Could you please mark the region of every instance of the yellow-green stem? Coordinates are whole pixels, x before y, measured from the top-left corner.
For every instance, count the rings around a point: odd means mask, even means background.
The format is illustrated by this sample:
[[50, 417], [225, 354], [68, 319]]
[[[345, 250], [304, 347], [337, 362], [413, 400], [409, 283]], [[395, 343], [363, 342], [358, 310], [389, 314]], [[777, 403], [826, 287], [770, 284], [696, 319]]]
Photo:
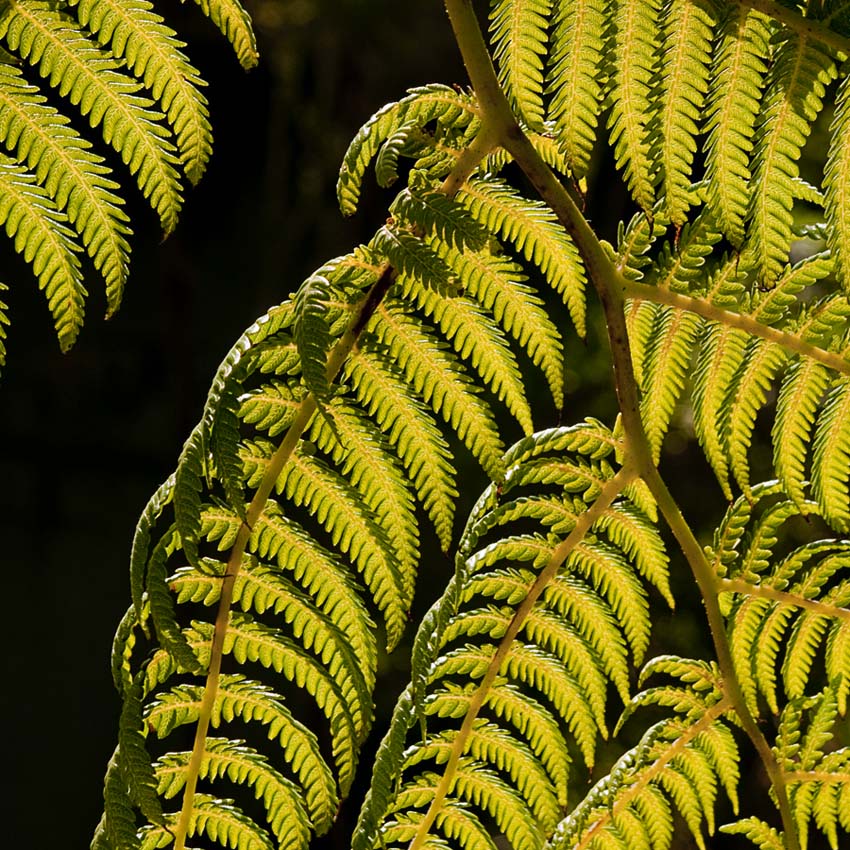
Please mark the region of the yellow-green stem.
[[[215, 623], [208, 670], [198, 718], [192, 752], [187, 767], [182, 807], [174, 833], [174, 850], [184, 850], [193, 811], [195, 794], [205, 751], [205, 745], [213, 710], [217, 696], [224, 642], [228, 626], [234, 586], [254, 525], [262, 514], [276, 482], [316, 411], [317, 403], [313, 394], [308, 394], [301, 403], [294, 419], [270, 461], [250, 503], [230, 553], [222, 584]], [[333, 348], [328, 358], [326, 373], [329, 383], [334, 380], [395, 279], [396, 273], [390, 264], [384, 262], [378, 278], [362, 301], [349, 327]], [[496, 143], [498, 134], [485, 119], [478, 133], [468, 148], [463, 151], [440, 189], [447, 195], [452, 197]]]
[[578, 517], [574, 529], [553, 551], [548, 561], [535, 580], [521, 604], [517, 608], [495, 652], [479, 685], [470, 699], [465, 717], [452, 745], [448, 759], [428, 810], [420, 822], [416, 833], [408, 846], [408, 850], [417, 850], [422, 847], [451, 787], [455, 777], [458, 763], [463, 754], [476, 719], [486, 700], [491, 687], [503, 663], [510, 653], [514, 640], [525, 623], [533, 607], [547, 586], [553, 581], [568, 556], [581, 541], [593, 525], [610, 506], [619, 494], [636, 476], [635, 470], [626, 464], [604, 485], [599, 495], [589, 509]]

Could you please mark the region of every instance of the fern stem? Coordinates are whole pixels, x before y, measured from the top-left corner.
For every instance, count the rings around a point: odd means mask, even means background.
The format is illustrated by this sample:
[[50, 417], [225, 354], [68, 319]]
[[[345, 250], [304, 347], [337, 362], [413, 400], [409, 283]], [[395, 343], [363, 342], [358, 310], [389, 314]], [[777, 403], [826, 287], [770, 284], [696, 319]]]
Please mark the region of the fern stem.
[[774, 601], [784, 605], [791, 606], [813, 612], [813, 613], [833, 619], [839, 619], [850, 623], [850, 609], [817, 601], [817, 600], [805, 598], [797, 594], [785, 592], [763, 584], [755, 585], [744, 580], [726, 579], [720, 579], [717, 583], [720, 591], [733, 592], [745, 595]]
[[[211, 647], [209, 666], [191, 755], [187, 768], [182, 807], [174, 835], [174, 850], [184, 850], [193, 812], [195, 791], [205, 752], [206, 739], [217, 695], [224, 643], [229, 621], [233, 590], [254, 525], [262, 514], [276, 482], [314, 416], [318, 406], [315, 396], [310, 392], [300, 404], [293, 421], [270, 460], [250, 503], [231, 550], [222, 584]], [[328, 383], [334, 380], [354, 348], [369, 321], [380, 306], [396, 277], [396, 270], [386, 261], [381, 267], [381, 273], [362, 301], [349, 326], [329, 354], [326, 369]], [[499, 134], [485, 120], [480, 130], [467, 149], [463, 151], [441, 188], [446, 195], [453, 196], [495, 144]]]
[[774, 0], [738, 0], [739, 5], [759, 11], [792, 30], [799, 35], [812, 38], [846, 55], [850, 55], [850, 38], [840, 34], [829, 28], [828, 24], [829, 16], [824, 20], [807, 18], [791, 7], [782, 5]]
[[529, 589], [521, 604], [517, 607], [509, 624], [477, 689], [470, 699], [464, 720], [454, 740], [445, 768], [430, 805], [407, 849], [416, 850], [422, 847], [452, 785], [459, 761], [462, 756], [476, 719], [487, 698], [490, 689], [504, 662], [509, 655], [514, 641], [543, 591], [556, 577], [566, 559], [620, 493], [637, 475], [636, 469], [627, 462], [615, 476], [606, 482], [597, 498], [587, 511], [579, 516], [572, 531], [553, 551], [545, 566]]
[[622, 283], [626, 296], [633, 299], [667, 305], [694, 313], [712, 321], [741, 330], [779, 345], [786, 349], [818, 362], [840, 373], [850, 375], [850, 362], [839, 354], [811, 344], [797, 336], [760, 323], [749, 316], [740, 314], [718, 307], [705, 299], [693, 297], [661, 288], [626, 280]]

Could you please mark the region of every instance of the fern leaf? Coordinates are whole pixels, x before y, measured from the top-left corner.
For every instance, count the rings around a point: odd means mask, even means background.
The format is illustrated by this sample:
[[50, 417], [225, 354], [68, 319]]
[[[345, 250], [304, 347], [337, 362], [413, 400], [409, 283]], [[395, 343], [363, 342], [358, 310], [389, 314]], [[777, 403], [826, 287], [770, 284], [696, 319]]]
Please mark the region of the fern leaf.
[[[434, 526], [443, 549], [447, 550], [450, 544], [457, 491], [451, 453], [429, 411], [412, 393], [402, 374], [393, 368], [389, 358], [379, 357], [367, 338], [366, 343], [347, 365], [347, 375], [352, 382], [360, 402], [366, 406], [399, 454], [420, 499]], [[416, 543], [405, 530], [413, 520], [393, 528], [390, 537], [399, 545], [403, 564], [415, 563]]]
[[643, 378], [643, 392], [641, 400], [641, 414], [654, 457], [658, 460], [662, 443], [685, 385], [685, 378], [691, 364], [691, 360], [702, 322], [697, 315], [663, 307], [656, 315], [652, 335], [653, 341], [646, 355], [647, 361]]
[[47, 299], [62, 350], [67, 351], [75, 341], [83, 321], [85, 292], [77, 253], [79, 249], [73, 240], [73, 234], [64, 224], [64, 218], [45, 191], [26, 170], [4, 155], [0, 155], [0, 220], [10, 238], [14, 240], [15, 248], [31, 266]]
[[452, 344], [462, 360], [470, 363], [496, 396], [504, 403], [527, 435], [533, 432], [530, 407], [526, 398], [522, 377], [514, 355], [497, 325], [493, 326], [488, 316], [481, 311], [475, 302], [461, 297], [449, 298], [411, 283], [403, 294], [409, 300], [413, 300], [426, 316], [433, 319]]
[[406, 189], [397, 196], [390, 207], [390, 213], [402, 221], [417, 228], [422, 235], [436, 237], [433, 241], [444, 243], [458, 251], [482, 249], [486, 241], [486, 232], [461, 204], [440, 192]]
[[109, 46], [114, 56], [125, 59], [134, 76], [143, 81], [158, 102], [175, 134], [180, 160], [191, 183], [196, 184], [204, 173], [212, 151], [212, 136], [207, 101], [199, 89], [204, 83], [181, 50], [184, 45], [153, 10], [153, 5], [146, 0], [71, 0], [81, 24], [89, 29], [103, 46]]
[[144, 509], [135, 529], [131, 553], [130, 566], [130, 583], [134, 609], [139, 620], [143, 623], [143, 592], [145, 583], [147, 566], [153, 527], [165, 508], [172, 501], [174, 489], [174, 476], [172, 475], [156, 490]]
[[434, 333], [402, 311], [398, 303], [388, 299], [376, 314], [373, 330], [377, 338], [390, 352], [411, 385], [456, 431], [492, 478], [502, 478], [501, 443], [489, 409], [474, 392], [472, 383], [446, 348], [434, 341]]
[[545, 311], [540, 300], [530, 287], [523, 285], [526, 278], [518, 264], [507, 257], [485, 252], [460, 251], [441, 245], [436, 248], [457, 278], [464, 281], [465, 291], [493, 314], [496, 321], [525, 348], [533, 362], [544, 374], [556, 405], [560, 409], [563, 405], [563, 354], [560, 334]]
[[[237, 720], [247, 723], [255, 722], [265, 726], [268, 739], [277, 739], [287, 764], [291, 765], [304, 793], [304, 801], [315, 829], [320, 835], [329, 828], [336, 813], [338, 800], [334, 778], [322, 755], [315, 734], [295, 720], [281, 697], [268, 687], [239, 675], [224, 674], [217, 693], [211, 722], [214, 727]], [[149, 704], [144, 718], [151, 729], [162, 739], [177, 727], [195, 722], [200, 710], [202, 692], [199, 687], [181, 685], [158, 695], [155, 701]]]
[[104, 176], [109, 173], [101, 158], [90, 152], [88, 143], [82, 140], [70, 126], [68, 119], [49, 106], [37, 88], [29, 85], [16, 67], [0, 63], [0, 132], [7, 147], [15, 152], [19, 162], [25, 163], [74, 228], [106, 285], [108, 317], [118, 308], [127, 274], [130, 247], [126, 237], [129, 233], [128, 218], [121, 208], [122, 201], [113, 193], [118, 185]]
[[205, 15], [213, 22], [232, 45], [242, 67], [248, 69], [255, 67], [258, 61], [259, 55], [250, 17], [247, 12], [238, 0], [194, 0]]
[[605, 4], [599, 0], [570, 0], [555, 4], [546, 74], [547, 87], [552, 94], [547, 116], [553, 122], [559, 149], [563, 152], [569, 171], [579, 178], [586, 175], [595, 141], [604, 79], [602, 69], [605, 46]]
[[[196, 793], [188, 829], [188, 836], [206, 835], [210, 839], [235, 850], [273, 850], [274, 846], [269, 836], [249, 818], [230, 800], [219, 799], [206, 794]], [[166, 827], [145, 828], [142, 838], [142, 850], [154, 850], [173, 840], [172, 832]]]
[[203, 445], [201, 425], [199, 424], [192, 432], [183, 447], [174, 478], [174, 489], [173, 493], [175, 520], [180, 537], [180, 544], [190, 564], [194, 566], [198, 564], [198, 543], [201, 533], [201, 502], [202, 484], [207, 462]]
[[420, 282], [423, 286], [451, 294], [457, 292], [457, 285], [448, 268], [439, 256], [421, 239], [406, 230], [386, 226], [381, 228], [370, 243], [369, 247], [389, 260], [393, 267], [403, 274]]
[[359, 130], [345, 154], [337, 185], [337, 195], [343, 215], [351, 215], [356, 211], [366, 169], [382, 145], [403, 127], [421, 127], [434, 120], [453, 126], [464, 126], [473, 120], [477, 120], [477, 109], [471, 97], [459, 93], [445, 85], [436, 84], [411, 90], [406, 98], [386, 106], [377, 113]]
[[783, 834], [756, 817], [750, 817], [721, 827], [721, 831], [726, 834], [737, 835], [743, 835], [761, 850], [785, 850], [786, 845], [784, 839]]
[[[303, 847], [308, 843], [310, 833], [307, 814], [302, 805], [297, 787], [271, 766], [266, 758], [241, 742], [218, 738], [208, 738], [199, 775], [205, 779], [225, 778], [235, 783], [249, 785], [264, 805], [269, 826], [281, 846]], [[158, 761], [156, 768], [159, 793], [168, 798], [175, 796], [185, 785], [185, 775], [191, 752], [168, 753]]]
[[741, 248], [745, 237], [745, 223], [749, 201], [750, 168], [755, 128], [760, 104], [768, 54], [769, 21], [763, 14], [733, 4], [729, 8], [721, 25], [712, 73], [715, 84], [711, 86], [708, 105], [706, 171], [709, 188], [708, 206], [715, 216], [724, 234], [736, 248]]
[[821, 109], [825, 88], [836, 75], [835, 63], [829, 53], [820, 45], [806, 36], [794, 33], [788, 35], [775, 52], [767, 81], [767, 88], [754, 152], [753, 183], [750, 211], [751, 218], [750, 243], [756, 256], [760, 278], [764, 284], [771, 285], [776, 280], [787, 260], [792, 234], [791, 230], [794, 189], [793, 183], [799, 172], [797, 162], [814, 120]]
[[304, 382], [307, 388], [321, 403], [326, 399], [330, 391], [327, 373], [327, 357], [331, 344], [331, 339], [326, 302], [331, 298], [330, 282], [324, 277], [318, 274], [310, 277], [301, 285], [294, 299], [294, 310], [295, 316], [293, 335], [298, 353]]
[[659, 127], [661, 141], [659, 155], [661, 187], [665, 200], [667, 217], [678, 227], [685, 222], [688, 208], [694, 155], [697, 145], [698, 125], [708, 89], [709, 69], [716, 11], [708, 0], [669, 0], [664, 13], [665, 28], [662, 64], [664, 71], [661, 85]]
[[475, 218], [491, 232], [500, 233], [503, 239], [512, 243], [530, 261], [536, 263], [554, 290], [563, 296], [579, 336], [585, 335], [585, 273], [575, 245], [559, 225], [553, 212], [542, 202], [529, 201], [518, 194], [504, 182], [495, 179], [483, 180], [472, 179], [465, 184], [458, 196], [459, 201], [467, 205]]
[[745, 493], [750, 493], [748, 453], [752, 438], [756, 415], [765, 402], [774, 377], [788, 357], [787, 352], [779, 346], [755, 339], [750, 341], [744, 356], [746, 363], [736, 380], [729, 418], [729, 449], [731, 469], [738, 484]]
[[544, 115], [543, 96], [543, 67], [548, 41], [548, 24], [552, 9], [552, 0], [492, 0], [490, 11], [490, 31], [493, 43], [494, 59], [499, 70], [499, 80], [513, 104], [528, 125], [534, 129], [541, 129]]
[[660, 48], [657, 23], [661, 14], [660, 0], [617, 0], [613, 5], [613, 55], [611, 75], [612, 109], [608, 124], [617, 167], [624, 170], [626, 183], [637, 204], [645, 211], [651, 210], [655, 200], [656, 167], [650, 98], [654, 76], [657, 70]]
[[850, 384], [845, 380], [836, 380], [827, 395], [817, 425], [814, 438], [812, 464], [812, 490], [825, 518], [835, 527], [842, 530], [850, 529], [850, 501], [848, 463], [850, 459]]
[[139, 850], [140, 844], [136, 827], [136, 815], [129, 796], [129, 787], [119, 762], [120, 752], [117, 747], [109, 761], [104, 783], [104, 812], [91, 845], [91, 850], [112, 850], [119, 847], [131, 850]]
[[181, 190], [168, 130], [159, 123], [160, 115], [149, 108], [150, 101], [135, 94], [141, 86], [132, 78], [118, 72], [119, 64], [90, 40], [83, 37], [71, 19], [39, 0], [12, 0], [8, 14], [0, 22], [0, 33], [10, 47], [38, 68], [40, 74], [81, 110], [93, 126], [100, 125], [105, 141], [119, 153], [154, 210], [159, 214], [165, 234], [174, 230], [182, 202]]

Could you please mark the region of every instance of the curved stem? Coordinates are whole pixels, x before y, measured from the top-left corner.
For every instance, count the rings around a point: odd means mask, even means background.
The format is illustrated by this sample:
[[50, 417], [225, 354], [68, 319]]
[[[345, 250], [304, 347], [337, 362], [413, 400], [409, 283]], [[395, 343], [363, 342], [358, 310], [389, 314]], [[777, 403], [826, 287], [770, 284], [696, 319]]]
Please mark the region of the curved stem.
[[[224, 642], [228, 627], [234, 587], [254, 525], [262, 514], [280, 473], [292, 455], [317, 410], [317, 401], [311, 392], [303, 399], [290, 426], [272, 457], [250, 503], [230, 553], [222, 583], [210, 653], [210, 660], [196, 728], [192, 752], [188, 764], [181, 811], [174, 833], [174, 850], [184, 850], [193, 811], [195, 794], [205, 751], [205, 744], [218, 691]], [[389, 263], [384, 263], [378, 278], [362, 301], [348, 328], [335, 345], [328, 358], [326, 374], [329, 383], [334, 380], [354, 348], [369, 321], [380, 306], [397, 274]], [[463, 151], [441, 187], [441, 191], [450, 196], [454, 195], [497, 142], [498, 134], [485, 118], [478, 133], [468, 148]]]
[[576, 243], [604, 310], [614, 366], [615, 383], [626, 439], [626, 454], [650, 488], [683, 551], [702, 594], [717, 658], [731, 702], [760, 757], [776, 792], [788, 850], [799, 850], [800, 845], [786, 790], [784, 777], [768, 744], [743, 698], [730, 650], [724, 621], [719, 608], [716, 579], [699, 545], [657, 470], [641, 419], [638, 389], [633, 369], [624, 311], [627, 282], [618, 271], [573, 200], [521, 130], [500, 87], [470, 0], [444, 0], [457, 41], [485, 118], [496, 128], [501, 128], [500, 141]]

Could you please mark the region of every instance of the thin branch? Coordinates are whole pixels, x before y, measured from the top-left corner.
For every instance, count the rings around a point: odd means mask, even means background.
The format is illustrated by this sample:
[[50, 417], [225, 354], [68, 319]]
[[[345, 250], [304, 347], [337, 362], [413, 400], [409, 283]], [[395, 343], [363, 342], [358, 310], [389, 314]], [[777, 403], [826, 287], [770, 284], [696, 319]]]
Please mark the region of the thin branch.
[[663, 287], [657, 287], [626, 280], [622, 283], [626, 297], [633, 299], [667, 305], [699, 315], [711, 321], [742, 330], [752, 335], [780, 345], [786, 349], [818, 362], [840, 373], [850, 375], [850, 362], [839, 354], [811, 344], [793, 334], [787, 333], [759, 322], [751, 317], [721, 308], [704, 299], [675, 292]]
[[740, 579], [720, 579], [718, 583], [720, 591], [734, 592], [740, 594], [774, 601], [784, 605], [807, 610], [813, 613], [833, 619], [840, 619], [850, 624], [850, 609], [802, 597], [797, 594], [785, 592], [764, 584], [755, 585]]
[[759, 11], [792, 30], [799, 35], [818, 41], [846, 55], [850, 55], [850, 38], [829, 28], [827, 21], [821, 21], [805, 17], [793, 8], [782, 5], [774, 0], [738, 0], [740, 5]]

